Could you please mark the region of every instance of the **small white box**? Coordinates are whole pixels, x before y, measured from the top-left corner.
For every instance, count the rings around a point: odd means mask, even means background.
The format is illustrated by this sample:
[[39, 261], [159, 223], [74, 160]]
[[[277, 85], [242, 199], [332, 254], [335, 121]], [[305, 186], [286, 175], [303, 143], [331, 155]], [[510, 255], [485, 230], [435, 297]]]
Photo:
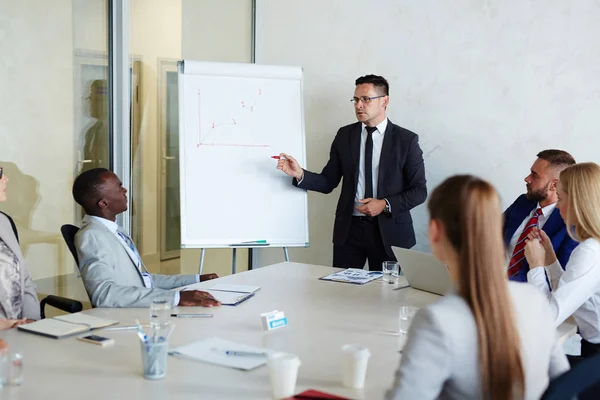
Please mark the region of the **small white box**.
[[269, 331], [272, 330], [287, 326], [288, 322], [286, 317], [284, 315], [284, 311], [275, 310], [270, 312], [261, 314], [261, 318], [262, 326], [263, 330]]

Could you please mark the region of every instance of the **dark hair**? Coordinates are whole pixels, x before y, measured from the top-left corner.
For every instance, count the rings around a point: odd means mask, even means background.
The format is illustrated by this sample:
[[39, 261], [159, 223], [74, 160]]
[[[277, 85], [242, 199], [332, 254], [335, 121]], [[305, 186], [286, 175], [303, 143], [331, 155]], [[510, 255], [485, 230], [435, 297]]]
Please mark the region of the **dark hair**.
[[387, 81], [384, 77], [371, 74], [359, 77], [355, 82], [356, 86], [363, 84], [373, 84], [376, 90], [379, 90], [382, 95], [389, 95], [389, 85]]
[[72, 191], [73, 197], [76, 202], [83, 207], [86, 212], [90, 211], [93, 202], [97, 201], [101, 196], [100, 189], [103, 183], [102, 176], [104, 174], [111, 171], [105, 168], [95, 168], [83, 172], [74, 180]]
[[565, 151], [561, 150], [551, 149], [547, 149], [549, 150], [544, 150], [538, 153], [537, 156], [539, 158], [547, 161], [553, 166], [558, 168], [563, 169], [569, 166], [576, 164], [576, 162], [572, 155]]
[[520, 340], [507, 283], [502, 232], [502, 216], [499, 197], [492, 185], [482, 179], [469, 175], [457, 175], [447, 179], [436, 188], [431, 195], [428, 206], [431, 219], [440, 222], [450, 243], [458, 255], [458, 293], [465, 301], [473, 314], [477, 329], [481, 383], [483, 397], [491, 400], [517, 398], [523, 398], [525, 389], [524, 374], [520, 350]]

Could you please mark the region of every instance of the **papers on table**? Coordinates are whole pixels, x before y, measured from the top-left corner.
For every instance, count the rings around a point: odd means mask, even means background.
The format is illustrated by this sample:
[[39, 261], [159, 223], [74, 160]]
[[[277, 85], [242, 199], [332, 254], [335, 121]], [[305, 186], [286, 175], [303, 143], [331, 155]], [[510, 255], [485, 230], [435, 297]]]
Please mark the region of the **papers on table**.
[[323, 277], [318, 279], [357, 284], [363, 284], [379, 278], [383, 275], [381, 271], [370, 271], [359, 269], [349, 268]]
[[214, 290], [230, 292], [249, 293], [254, 293], [260, 289], [260, 286], [241, 285], [225, 284], [218, 284], [210, 288], [210, 290]]
[[204, 291], [210, 294], [223, 305], [235, 306], [248, 299], [255, 295], [252, 293], [247, 293], [231, 292], [221, 291], [209, 289]]
[[198, 283], [186, 287], [182, 290], [201, 290], [210, 293], [214, 298], [222, 303], [222, 305], [226, 305], [235, 306], [252, 297], [260, 288], [259, 286], [224, 284], [218, 284], [208, 289]]
[[[265, 364], [267, 360], [267, 355], [274, 351], [233, 342], [218, 338], [210, 338], [172, 349], [168, 354], [181, 358], [199, 361], [222, 366], [245, 370], [250, 370]], [[237, 355], [229, 355], [225, 352], [235, 352], [265, 354], [261, 356]]]

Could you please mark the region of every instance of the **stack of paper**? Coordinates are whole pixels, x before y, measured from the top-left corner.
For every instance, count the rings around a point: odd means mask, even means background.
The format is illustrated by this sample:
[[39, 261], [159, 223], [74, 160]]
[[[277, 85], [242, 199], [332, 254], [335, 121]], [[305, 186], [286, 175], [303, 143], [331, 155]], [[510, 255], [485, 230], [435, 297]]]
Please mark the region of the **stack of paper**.
[[[246, 370], [250, 370], [265, 364], [267, 360], [267, 355], [274, 351], [265, 349], [237, 343], [218, 338], [210, 338], [205, 340], [194, 342], [171, 350], [168, 354], [178, 357], [239, 369]], [[258, 356], [242, 355], [227, 355], [232, 352], [256, 353]]]

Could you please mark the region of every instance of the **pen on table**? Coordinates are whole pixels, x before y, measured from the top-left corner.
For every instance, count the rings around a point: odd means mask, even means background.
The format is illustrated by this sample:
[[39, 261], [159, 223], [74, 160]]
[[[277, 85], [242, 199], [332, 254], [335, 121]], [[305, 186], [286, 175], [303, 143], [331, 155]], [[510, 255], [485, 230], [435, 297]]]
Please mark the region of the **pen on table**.
[[410, 285], [404, 285], [406, 286], [402, 286], [391, 289], [393, 290], [399, 290], [410, 287]]
[[[138, 329], [138, 326], [136, 325], [123, 325], [119, 326], [115, 326], [103, 328], [102, 330], [114, 331], [125, 330], [131, 330]], [[142, 326], [146, 327], [149, 325], [143, 325]]]
[[213, 314], [170, 314], [171, 317], [186, 318], [213, 318]]
[[223, 351], [226, 355], [233, 356], [237, 356], [258, 357], [267, 357], [268, 355], [267, 353], [261, 352], [253, 352], [241, 351], [223, 350]]

